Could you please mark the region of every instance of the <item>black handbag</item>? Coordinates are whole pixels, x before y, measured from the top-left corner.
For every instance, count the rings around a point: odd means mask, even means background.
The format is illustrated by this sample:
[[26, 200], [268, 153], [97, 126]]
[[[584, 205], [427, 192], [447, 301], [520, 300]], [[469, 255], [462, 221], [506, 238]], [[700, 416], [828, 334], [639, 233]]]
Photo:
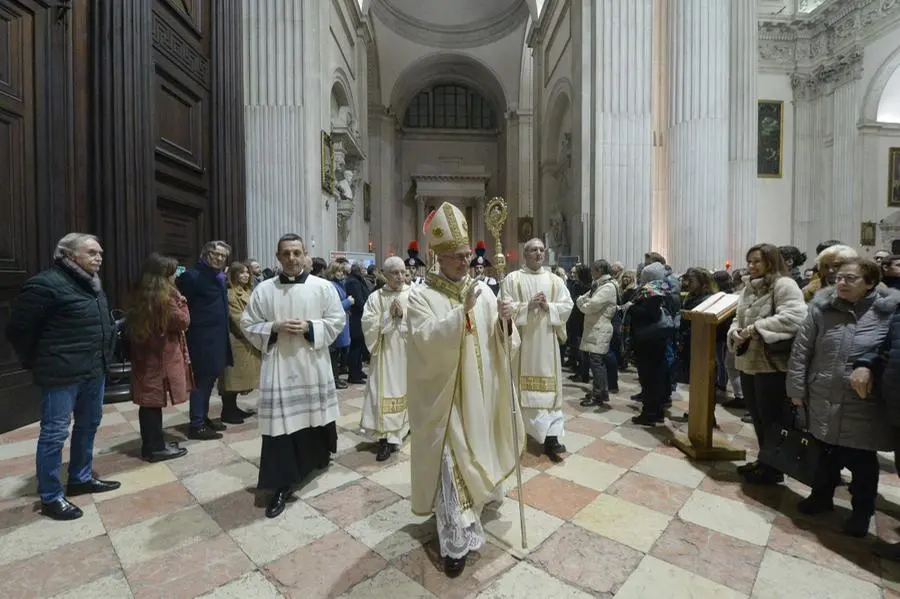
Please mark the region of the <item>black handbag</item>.
[[[758, 457], [760, 462], [811, 487], [812, 488], [824, 449], [820, 442], [807, 430], [799, 429], [797, 425], [797, 411], [794, 407], [792, 424], [788, 426], [778, 423], [773, 424], [768, 431]], [[805, 421], [807, 429], [809, 425], [809, 414], [808, 407], [804, 403]]]

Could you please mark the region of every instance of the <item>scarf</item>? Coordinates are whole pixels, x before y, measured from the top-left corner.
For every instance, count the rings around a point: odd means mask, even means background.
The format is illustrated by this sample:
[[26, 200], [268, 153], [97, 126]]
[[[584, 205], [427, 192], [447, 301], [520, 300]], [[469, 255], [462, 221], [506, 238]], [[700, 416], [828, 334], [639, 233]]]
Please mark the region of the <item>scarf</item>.
[[94, 293], [98, 295], [102, 292], [102, 285], [98, 275], [95, 273], [89, 273], [81, 267], [69, 257], [62, 257], [57, 260], [58, 264], [68, 272], [77, 280], [82, 283], [87, 284]]
[[635, 294], [632, 301], [636, 302], [653, 297], [665, 297], [671, 293], [671, 286], [666, 280], [653, 280], [643, 285]]
[[224, 270], [214, 269], [205, 259], [201, 259], [200, 263], [211, 270], [215, 271], [215, 277], [218, 282], [224, 287], [226, 286], [226, 276]]

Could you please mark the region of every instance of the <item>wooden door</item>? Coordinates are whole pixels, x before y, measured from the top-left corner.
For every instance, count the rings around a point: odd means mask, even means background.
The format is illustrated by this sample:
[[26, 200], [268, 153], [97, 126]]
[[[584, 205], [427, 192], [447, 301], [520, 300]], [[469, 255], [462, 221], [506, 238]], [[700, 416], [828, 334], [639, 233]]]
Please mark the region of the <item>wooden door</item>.
[[38, 240], [38, 178], [35, 173], [39, 160], [39, 120], [42, 116], [39, 100], [44, 92], [47, 59], [41, 50], [46, 47], [46, 9], [37, 2], [29, 0], [0, 0], [0, 432], [13, 429], [35, 419], [40, 405], [29, 373], [21, 369], [17, 358], [4, 334], [10, 313], [11, 301], [29, 276], [39, 270], [41, 253]]

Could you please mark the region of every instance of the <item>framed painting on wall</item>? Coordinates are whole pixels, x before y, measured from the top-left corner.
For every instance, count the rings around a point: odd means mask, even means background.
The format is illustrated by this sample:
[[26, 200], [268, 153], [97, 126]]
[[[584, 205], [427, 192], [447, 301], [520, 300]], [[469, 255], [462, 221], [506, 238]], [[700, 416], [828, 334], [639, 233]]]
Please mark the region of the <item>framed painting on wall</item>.
[[872, 221], [867, 221], [862, 223], [861, 222], [860, 245], [866, 247], [876, 246], [876, 223]]
[[534, 222], [533, 217], [529, 216], [519, 217], [518, 222], [518, 243], [525, 243], [534, 237]]
[[371, 188], [369, 182], [364, 182], [363, 187], [363, 214], [364, 222], [371, 222]]
[[758, 178], [782, 178], [783, 120], [783, 101], [759, 100], [758, 105], [758, 146], [757, 169]]
[[335, 189], [335, 178], [334, 149], [333, 142], [330, 135], [323, 130], [321, 133], [321, 185], [323, 190], [329, 193], [333, 194]]
[[888, 207], [900, 207], [900, 147], [894, 147], [889, 149], [889, 167], [888, 190]]

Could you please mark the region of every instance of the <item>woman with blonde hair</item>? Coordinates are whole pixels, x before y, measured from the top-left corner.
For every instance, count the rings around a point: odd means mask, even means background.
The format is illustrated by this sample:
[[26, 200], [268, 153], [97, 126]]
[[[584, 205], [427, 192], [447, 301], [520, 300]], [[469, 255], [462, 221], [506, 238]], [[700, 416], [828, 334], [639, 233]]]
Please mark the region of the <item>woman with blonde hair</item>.
[[133, 295], [127, 318], [132, 366], [131, 381], [132, 402], [139, 406], [139, 420], [142, 443], [142, 458], [152, 462], [174, 459], [185, 455], [188, 451], [174, 442], [166, 444], [163, 434], [162, 407], [186, 402], [194, 385], [184, 333], [191, 322], [186, 300], [176, 288], [174, 282], [178, 264], [174, 259], [152, 253], [144, 265], [140, 281]]
[[224, 424], [242, 424], [245, 418], [251, 416], [255, 412], [242, 410], [237, 404], [237, 395], [246, 394], [259, 387], [260, 369], [260, 353], [246, 338], [240, 327], [241, 316], [251, 297], [254, 284], [252, 274], [245, 263], [235, 262], [228, 268], [227, 287], [229, 310], [229, 329], [233, 360], [233, 365], [226, 368], [219, 382], [219, 391], [223, 405], [221, 419]]

